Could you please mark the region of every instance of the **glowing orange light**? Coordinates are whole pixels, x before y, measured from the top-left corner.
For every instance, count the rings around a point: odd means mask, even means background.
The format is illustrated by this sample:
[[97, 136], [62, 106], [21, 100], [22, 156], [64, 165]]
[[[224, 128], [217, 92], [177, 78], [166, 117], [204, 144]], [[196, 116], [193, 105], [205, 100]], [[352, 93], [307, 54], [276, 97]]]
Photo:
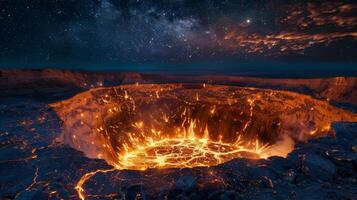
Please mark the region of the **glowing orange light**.
[[[191, 120], [189, 127], [183, 130], [183, 134], [180, 133], [171, 138], [167, 138], [155, 139], [151, 138], [144, 142], [133, 139], [135, 138], [128, 139], [133, 142], [131, 146], [123, 151], [119, 157], [118, 164], [119, 169], [129, 169], [144, 170], [148, 168], [175, 168], [192, 167], [216, 165], [227, 161], [237, 157], [248, 157], [257, 159], [268, 157], [264, 152], [270, 147], [266, 144], [262, 144], [257, 140], [250, 144], [246, 144], [238, 138], [238, 140], [233, 143], [222, 142], [223, 136], [219, 136], [219, 141], [210, 140], [207, 125], [202, 136], [197, 135], [194, 130], [196, 125], [195, 121]], [[160, 132], [153, 129], [150, 130], [154, 134], [160, 134]], [[143, 128], [143, 126], [139, 126], [136, 122], [137, 127]]]

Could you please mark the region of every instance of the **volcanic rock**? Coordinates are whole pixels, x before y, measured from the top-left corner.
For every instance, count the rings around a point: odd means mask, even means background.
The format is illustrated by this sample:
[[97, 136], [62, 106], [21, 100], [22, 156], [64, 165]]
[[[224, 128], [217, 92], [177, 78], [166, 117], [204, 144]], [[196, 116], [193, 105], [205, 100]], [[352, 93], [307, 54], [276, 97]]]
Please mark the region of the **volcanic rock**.
[[330, 161], [326, 159], [321, 156], [314, 154], [307, 154], [305, 160], [304, 159], [303, 164], [306, 168], [307, 167], [308, 174], [309, 176], [313, 176], [317, 179], [323, 179], [321, 180], [327, 179], [331, 179], [336, 171], [336, 168], [334, 164]]
[[[141, 141], [136, 145], [144, 145], [147, 138], [156, 138], [152, 135], [158, 135], [155, 131], [159, 133], [159, 138], [165, 137], [170, 138], [180, 128], [189, 129], [191, 125], [189, 120], [197, 122], [194, 126], [192, 131], [202, 135], [206, 128], [210, 140], [231, 143], [239, 138], [244, 141], [249, 141], [257, 139], [263, 143], [271, 144], [273, 146], [264, 152], [266, 157], [275, 155], [284, 156], [292, 150], [295, 142], [306, 142], [309, 138], [334, 134], [331, 124], [336, 121], [357, 121], [357, 115], [330, 105], [328, 102], [317, 100], [305, 95], [284, 91], [226, 86], [207, 85], [203, 87], [191, 87], [196, 85], [176, 84], [136, 84], [121, 86], [95, 89], [79, 94], [72, 98], [51, 105], [64, 123], [64, 127], [60, 141], [82, 151], [88, 156], [94, 158], [103, 158], [113, 165], [123, 165], [116, 162], [121, 159], [118, 155], [123, 149], [136, 148], [133, 141]], [[255, 153], [245, 151], [240, 153], [237, 157], [260, 158]], [[149, 166], [139, 164], [142, 160], [128, 162], [129, 163], [137, 162], [137, 165], [127, 166], [127, 168], [141, 168], [154, 167], [155, 163]]]
[[157, 74], [141, 73], [89, 72], [70, 71], [60, 70], [44, 69], [42, 70], [0, 70], [0, 89], [12, 94], [29, 94], [33, 95], [40, 94], [57, 94], [75, 93], [81, 90], [86, 90], [94, 87], [103, 86], [111, 86], [120, 84], [145, 83], [199, 83], [224, 84], [253, 87], [264, 88], [287, 90], [294, 91], [337, 102], [342, 102], [357, 105], [357, 78], [351, 77], [344, 77], [300, 79], [296, 78], [292, 79], [282, 78], [262, 78], [218, 75], [199, 75], [194, 76], [184, 75], [171, 75]]
[[180, 177], [176, 182], [175, 185], [176, 189], [186, 191], [190, 191], [194, 190], [197, 186], [196, 178], [191, 176], [184, 176]]
[[[115, 169], [104, 160], [88, 157], [82, 152], [58, 141], [68, 127], [73, 126], [66, 119], [79, 119], [81, 104], [85, 97], [97, 97], [96, 90], [76, 96], [75, 101], [67, 100], [67, 104], [55, 106], [56, 109], [63, 109], [67, 106], [68, 113], [62, 116], [58, 111], [48, 106], [48, 102], [54, 103], [67, 98], [67, 94], [56, 92], [64, 90], [47, 82], [40, 84], [44, 80], [39, 71], [35, 76], [16, 72], [11, 77], [7, 71], [1, 71], [0, 83], [6, 88], [1, 90], [0, 105], [0, 199], [69, 199], [73, 200], [82, 199], [90, 200], [99, 199], [122, 199], [135, 197], [149, 199], [177, 199], [181, 197], [203, 199], [321, 199], [354, 199], [357, 195], [357, 161], [354, 147], [357, 143], [357, 123], [339, 121], [352, 114], [323, 101], [295, 93], [277, 91], [274, 101], [256, 101], [253, 110], [257, 115], [252, 124], [259, 123], [251, 130], [259, 130], [259, 124], [265, 124], [260, 117], [265, 112], [275, 111], [275, 106], [284, 117], [302, 109], [299, 118], [281, 118], [280, 124], [286, 119], [302, 120], [302, 124], [310, 130], [317, 126], [326, 119], [331, 124], [330, 128], [335, 134], [312, 136], [302, 143], [298, 142], [288, 157], [272, 157], [260, 160], [239, 158], [215, 166], [178, 169], [150, 169], [142, 171]], [[337, 97], [351, 89], [342, 85], [349, 84], [350, 78], [339, 82], [337, 78], [331, 78], [327, 85], [324, 78], [320, 83], [312, 82], [311, 91], [324, 91], [332, 85], [339, 85], [338, 89], [342, 93], [325, 93]], [[177, 190], [176, 183], [184, 182], [182, 177], [195, 177], [195, 188], [189, 192]], [[34, 95], [42, 89], [33, 87], [33, 80], [26, 83], [20, 80], [30, 77], [40, 80], [39, 85], [47, 88], [48, 95]], [[353, 97], [355, 93], [351, 92], [342, 99], [357, 104]], [[308, 79], [295, 82], [291, 81], [289, 86], [310, 83]], [[79, 90], [74, 90], [72, 82], [65, 93], [75, 94]], [[269, 178], [273, 184], [273, 188], [267, 187], [270, 181], [266, 181], [262, 186], [262, 176]], [[101, 114], [101, 105], [91, 102], [98, 107], [92, 110]], [[266, 124], [276, 125], [275, 121], [268, 117]], [[267, 90], [254, 90], [252, 94], [258, 92], [264, 94]], [[245, 101], [243, 108], [247, 112], [249, 104]], [[305, 155], [300, 164], [299, 155]], [[306, 166], [308, 171], [301, 170], [301, 166]], [[279, 108], [280, 102], [282, 106], [287, 102], [286, 107]], [[304, 109], [305, 105], [309, 105], [308, 109]], [[326, 116], [323, 120], [319, 120], [322, 116]], [[246, 100], [246, 95], [240, 98]], [[220, 114], [227, 111], [222, 109]], [[89, 118], [83, 122], [90, 122]], [[84, 79], [89, 80], [90, 75]], [[21, 83], [16, 85], [18, 79]], [[314, 111], [309, 110], [313, 106]], [[24, 75], [21, 79], [20, 74]]]

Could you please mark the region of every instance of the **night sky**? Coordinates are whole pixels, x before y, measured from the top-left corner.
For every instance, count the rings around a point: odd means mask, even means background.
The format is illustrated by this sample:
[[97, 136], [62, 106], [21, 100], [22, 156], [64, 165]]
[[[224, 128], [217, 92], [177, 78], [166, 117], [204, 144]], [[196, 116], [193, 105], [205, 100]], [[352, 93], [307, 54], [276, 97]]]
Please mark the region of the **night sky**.
[[198, 70], [232, 71], [242, 69], [263, 69], [274, 68], [287, 70], [292, 69], [316, 69], [357, 70], [357, 1], [254, 0], [97, 0], [0, 0], [0, 68], [57, 68], [99, 70], [135, 70], [148, 71], [152, 70], [171, 71]]

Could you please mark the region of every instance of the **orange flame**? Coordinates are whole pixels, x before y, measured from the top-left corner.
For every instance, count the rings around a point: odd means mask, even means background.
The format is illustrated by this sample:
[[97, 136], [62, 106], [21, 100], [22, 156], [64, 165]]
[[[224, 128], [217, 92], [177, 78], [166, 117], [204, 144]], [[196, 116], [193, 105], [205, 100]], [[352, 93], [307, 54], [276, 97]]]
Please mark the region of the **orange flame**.
[[[126, 149], [119, 155], [118, 168], [142, 170], [149, 168], [180, 168], [187, 167], [210, 166], [222, 163], [237, 157], [248, 157], [257, 159], [269, 157], [264, 152], [269, 149], [269, 145], [260, 143], [258, 139], [250, 143], [244, 143], [239, 137], [236, 142], [230, 143], [210, 140], [207, 125], [202, 136], [195, 133], [196, 122], [192, 119], [188, 128], [178, 133], [173, 138], [162, 137], [164, 138], [147, 137], [145, 142], [140, 141], [130, 135], [131, 147]], [[159, 133], [159, 131], [152, 130], [153, 135]], [[141, 130], [146, 127], [140, 126]], [[138, 127], [137, 123], [134, 124]]]

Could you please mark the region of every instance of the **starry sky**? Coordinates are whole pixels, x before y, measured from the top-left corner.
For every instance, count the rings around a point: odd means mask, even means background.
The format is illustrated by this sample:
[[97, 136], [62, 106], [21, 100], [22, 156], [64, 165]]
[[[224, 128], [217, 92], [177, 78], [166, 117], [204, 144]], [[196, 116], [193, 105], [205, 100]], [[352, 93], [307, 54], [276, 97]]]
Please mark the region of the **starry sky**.
[[312, 1], [300, 0], [156, 0], [0, 0], [0, 68], [54, 68], [100, 70], [131, 70], [135, 71], [166, 70], [195, 70], [232, 71], [244, 69], [314, 69], [357, 70], [357, 1], [314, 0]]

